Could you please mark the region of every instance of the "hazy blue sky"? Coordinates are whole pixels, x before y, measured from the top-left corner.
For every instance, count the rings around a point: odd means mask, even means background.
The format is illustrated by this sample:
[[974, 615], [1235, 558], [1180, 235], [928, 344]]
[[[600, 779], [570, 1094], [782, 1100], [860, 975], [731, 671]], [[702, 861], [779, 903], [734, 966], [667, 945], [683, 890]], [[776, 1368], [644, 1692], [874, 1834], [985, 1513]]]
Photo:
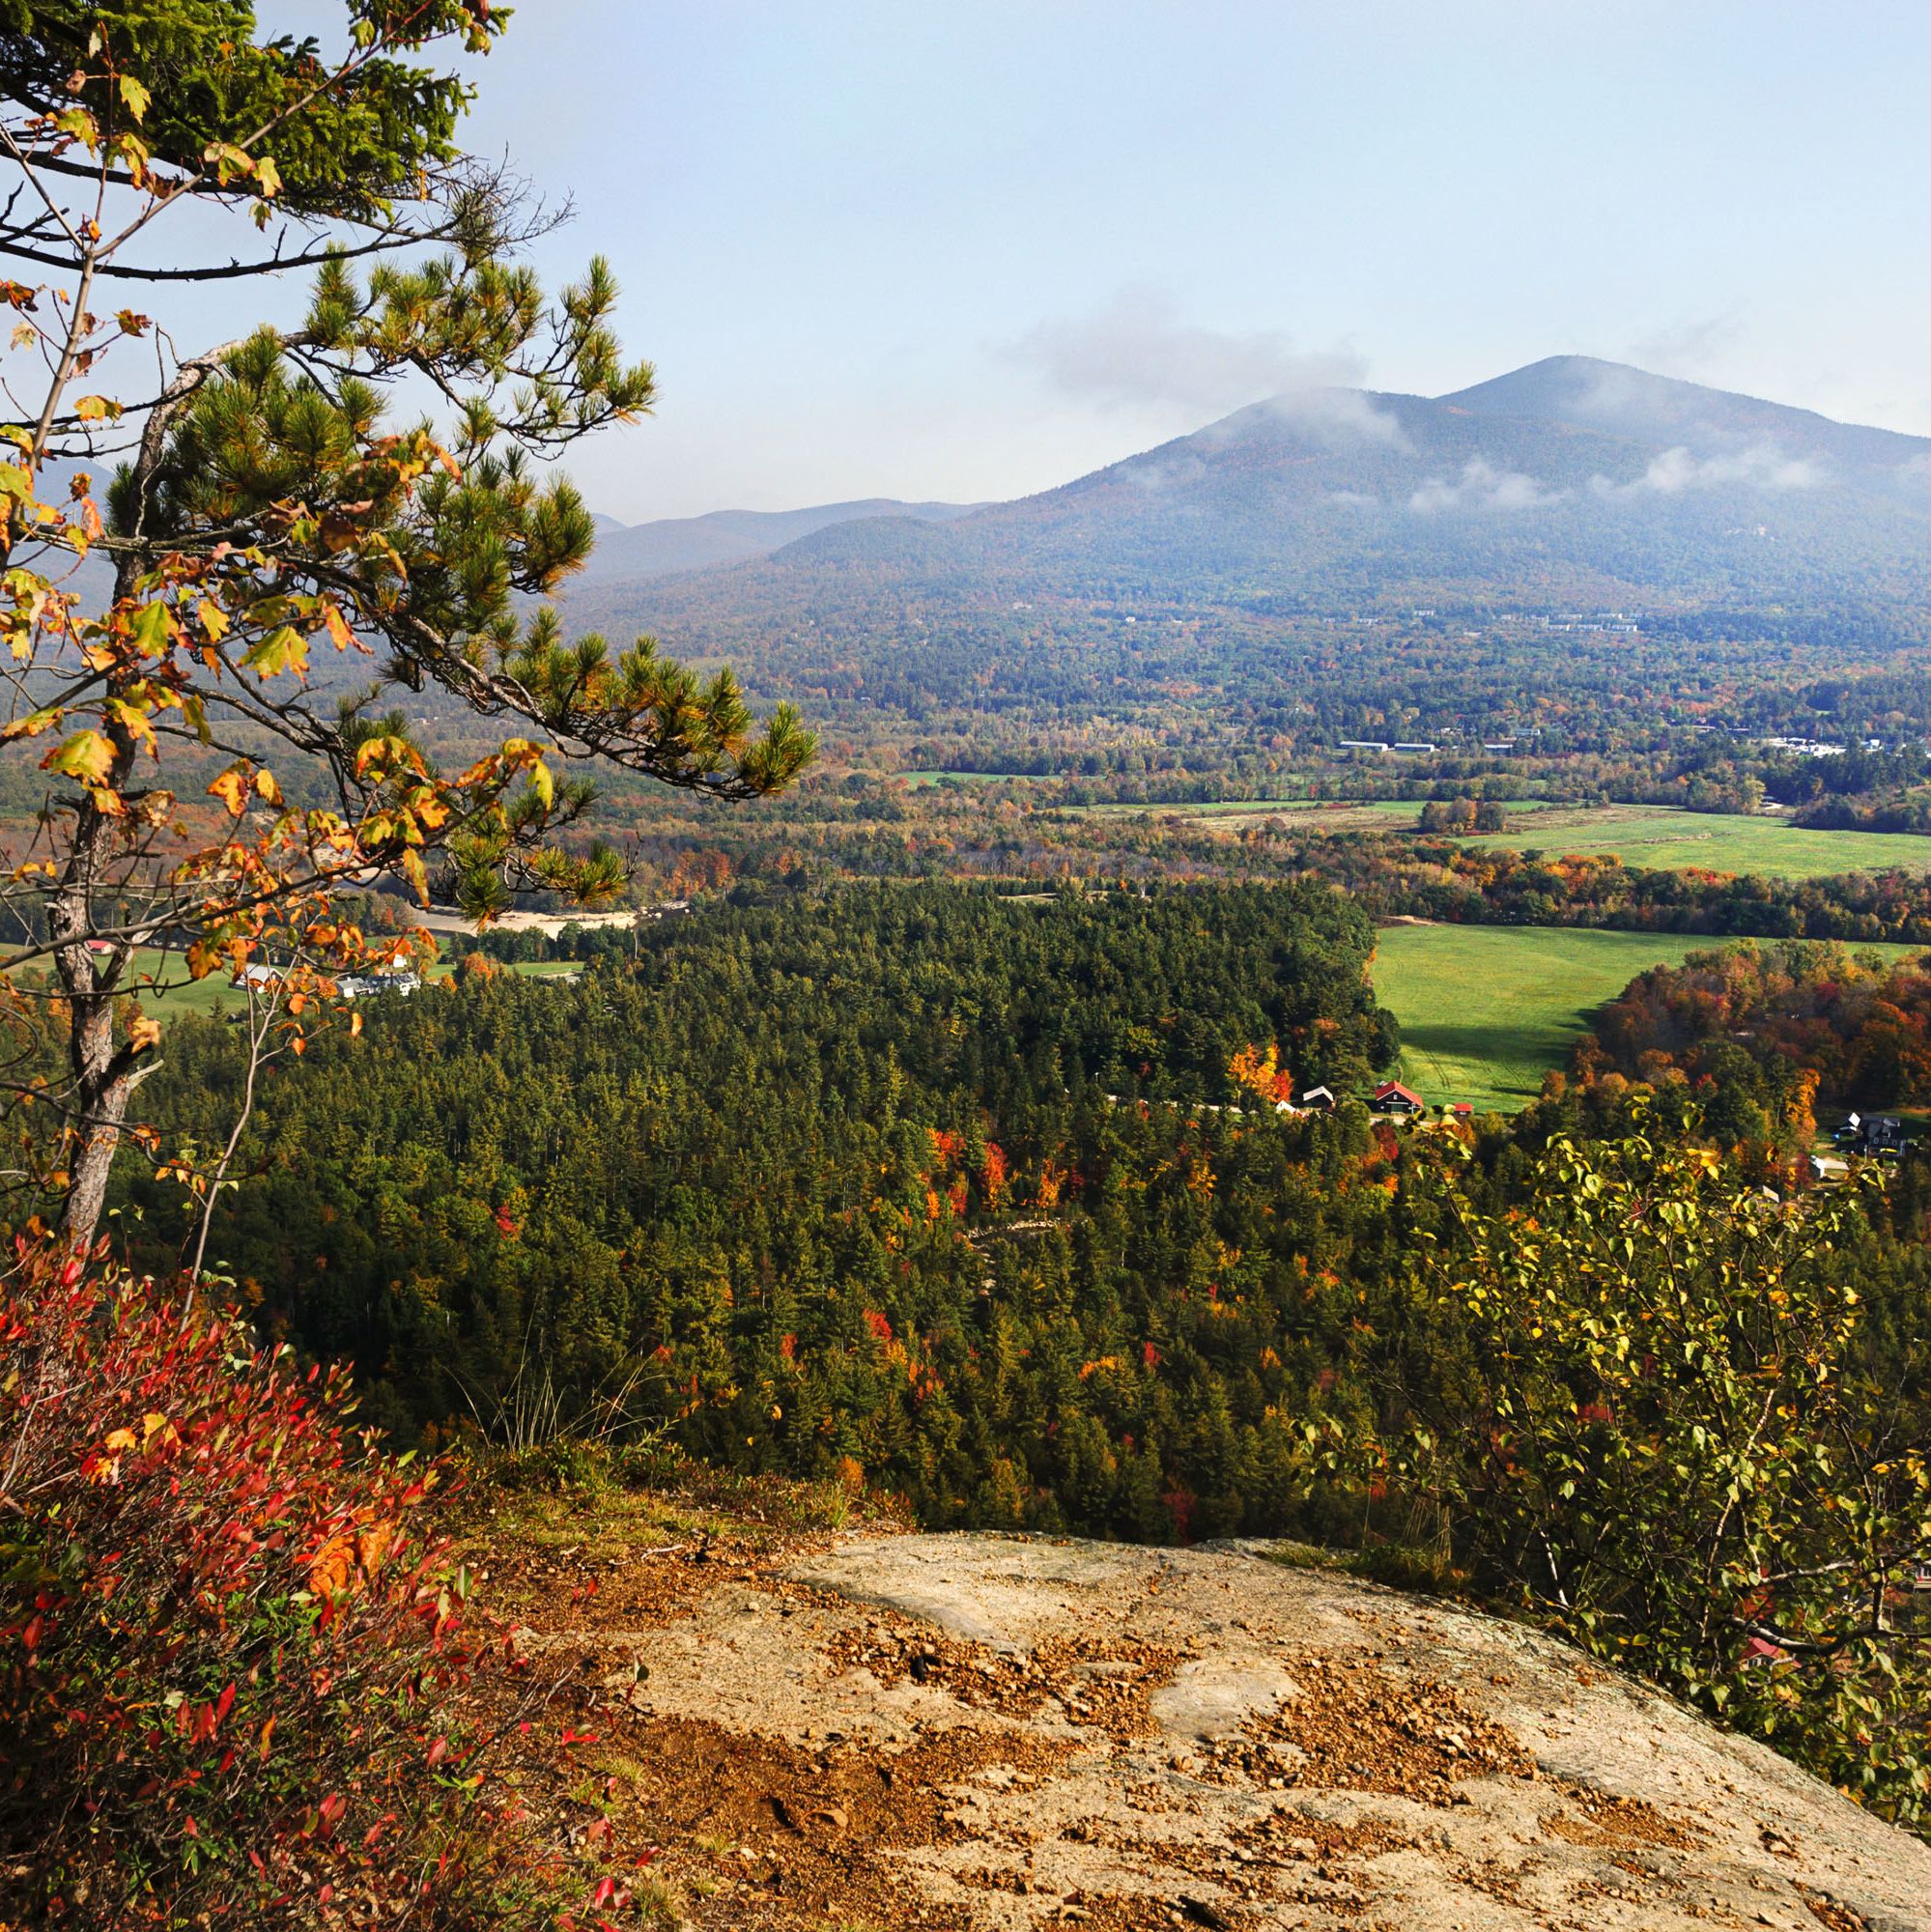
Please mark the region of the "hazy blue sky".
[[525, 0], [502, 46], [480, 66], [474, 146], [508, 150], [544, 191], [575, 195], [580, 218], [544, 255], [550, 268], [601, 248], [626, 285], [625, 337], [659, 365], [658, 415], [573, 463], [594, 503], [629, 520], [733, 505], [777, 507], [862, 495], [981, 497], [1042, 488], [1296, 381], [1362, 380], [1377, 387], [1437, 393], [1558, 351], [1595, 353], [1889, 426], [1931, 433], [1931, 247], [1926, 247], [1931, 8], [1924, 5], [1526, 0], [1300, 3], [867, 0]]

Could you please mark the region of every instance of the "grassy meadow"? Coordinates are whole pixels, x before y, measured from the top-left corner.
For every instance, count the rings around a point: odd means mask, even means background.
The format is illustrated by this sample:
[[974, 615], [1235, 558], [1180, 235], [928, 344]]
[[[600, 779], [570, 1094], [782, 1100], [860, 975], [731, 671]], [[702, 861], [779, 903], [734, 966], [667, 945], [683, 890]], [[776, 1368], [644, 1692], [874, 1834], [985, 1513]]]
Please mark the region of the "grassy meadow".
[[[1931, 838], [1903, 834], [1806, 830], [1776, 816], [1701, 813], [1677, 809], [1634, 806], [1582, 807], [1529, 801], [1510, 805], [1511, 829], [1501, 834], [1464, 836], [1460, 842], [1470, 847], [1538, 849], [1551, 855], [1614, 853], [1631, 867], [1658, 869], [1698, 869], [1796, 880], [1895, 868], [1931, 873]], [[1412, 801], [1247, 801], [1180, 806], [1101, 806], [1082, 809], [1094, 813], [1150, 813], [1199, 824], [1260, 817], [1284, 820], [1297, 830], [1329, 833], [1397, 832], [1417, 830], [1421, 806]]]
[[[1516, 1111], [1537, 1095], [1546, 1070], [1562, 1065], [1592, 1012], [1651, 965], [1679, 963], [1687, 953], [1721, 944], [1707, 937], [1546, 927], [1479, 926], [1418, 923], [1385, 926], [1378, 934], [1373, 976], [1377, 996], [1399, 1018], [1403, 1035], [1402, 1078], [1432, 1103], [1465, 1100], [1479, 1110]], [[1891, 956], [1907, 956], [1925, 949], [1889, 945], [1870, 949]]]
[[1621, 806], [1604, 808], [1549, 807], [1532, 813], [1520, 827], [1503, 834], [1471, 836], [1462, 842], [1475, 847], [1538, 848], [1549, 853], [1614, 853], [1631, 867], [1668, 870], [1701, 869], [1794, 880], [1896, 868], [1931, 873], [1931, 838], [1913, 835], [1804, 829], [1776, 816], [1699, 813], [1672, 809]]

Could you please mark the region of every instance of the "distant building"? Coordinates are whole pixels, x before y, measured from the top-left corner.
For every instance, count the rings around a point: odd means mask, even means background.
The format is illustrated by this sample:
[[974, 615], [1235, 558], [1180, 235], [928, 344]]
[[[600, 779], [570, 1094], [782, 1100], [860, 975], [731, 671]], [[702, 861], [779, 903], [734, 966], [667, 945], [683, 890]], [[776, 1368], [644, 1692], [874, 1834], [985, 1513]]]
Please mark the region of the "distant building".
[[388, 992], [410, 995], [419, 989], [421, 982], [419, 975], [412, 971], [396, 971], [377, 974], [342, 976], [335, 982], [339, 996], [346, 998], [367, 997]]
[[1426, 1104], [1419, 1094], [1398, 1082], [1389, 1081], [1375, 1089], [1372, 1100], [1373, 1109], [1383, 1114], [1417, 1116], [1426, 1112]]
[[1441, 1112], [1445, 1117], [1456, 1120], [1466, 1120], [1472, 1118], [1473, 1109], [1471, 1103], [1463, 1102], [1442, 1103]]
[[1322, 1085], [1306, 1090], [1298, 1095], [1296, 1106], [1305, 1111], [1333, 1112], [1338, 1102], [1328, 1086]]
[[1864, 1117], [1854, 1113], [1849, 1118], [1853, 1148], [1865, 1155], [1895, 1158], [1905, 1151], [1909, 1144], [1903, 1122], [1898, 1117], [1886, 1115]]

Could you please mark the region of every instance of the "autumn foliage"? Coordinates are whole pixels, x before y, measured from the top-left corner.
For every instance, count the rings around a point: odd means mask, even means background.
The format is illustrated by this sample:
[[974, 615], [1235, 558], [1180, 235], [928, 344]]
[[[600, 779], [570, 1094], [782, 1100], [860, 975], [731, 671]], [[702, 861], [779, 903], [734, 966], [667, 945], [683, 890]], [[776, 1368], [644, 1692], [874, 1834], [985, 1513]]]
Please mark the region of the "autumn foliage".
[[1922, 958], [1892, 961], [1836, 947], [1765, 944], [1690, 954], [1680, 967], [1659, 966], [1639, 976], [1597, 1016], [1595, 1035], [1577, 1054], [1575, 1071], [1587, 1084], [1616, 1077], [1659, 1087], [1682, 1083], [1697, 1094], [1741, 1095], [1767, 1116], [1773, 1129], [1786, 1124], [1803, 1139], [1812, 1133], [1811, 1100], [1862, 1109], [1910, 1104], [1931, 1088], [1931, 980]]
[[522, 1883], [508, 1812], [481, 1776], [479, 1740], [446, 1719], [453, 1696], [496, 1663], [463, 1613], [467, 1585], [432, 1528], [440, 1471], [378, 1455], [348, 1430], [347, 1379], [334, 1371], [298, 1376], [286, 1355], [259, 1349], [232, 1320], [172, 1305], [148, 1284], [25, 1253], [0, 1297], [0, 1916], [75, 1926], [276, 1923], [476, 1925]]

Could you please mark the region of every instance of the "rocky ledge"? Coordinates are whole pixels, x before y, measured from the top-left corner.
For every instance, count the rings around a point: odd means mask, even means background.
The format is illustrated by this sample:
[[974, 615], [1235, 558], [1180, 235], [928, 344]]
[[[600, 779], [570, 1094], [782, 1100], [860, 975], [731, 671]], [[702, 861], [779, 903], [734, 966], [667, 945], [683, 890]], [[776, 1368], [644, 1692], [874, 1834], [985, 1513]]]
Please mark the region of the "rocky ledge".
[[528, 1638], [538, 1649], [583, 1652], [585, 1697], [622, 1747], [639, 1814], [662, 1833], [667, 1912], [708, 1926], [925, 1927], [995, 1932], [1068, 1923], [1099, 1928], [1574, 1928], [1576, 1932], [1772, 1926], [1790, 1932], [1931, 1932], [1931, 1847], [1876, 1820], [1762, 1747], [1722, 1733], [1665, 1699], [1525, 1628], [1267, 1557], [1264, 1545], [1183, 1551], [1006, 1536], [861, 1535], [735, 1561], [720, 1550], [648, 1564], [649, 1587], [626, 1590], [628, 1564], [608, 1578], [595, 1627], [543, 1617]]

